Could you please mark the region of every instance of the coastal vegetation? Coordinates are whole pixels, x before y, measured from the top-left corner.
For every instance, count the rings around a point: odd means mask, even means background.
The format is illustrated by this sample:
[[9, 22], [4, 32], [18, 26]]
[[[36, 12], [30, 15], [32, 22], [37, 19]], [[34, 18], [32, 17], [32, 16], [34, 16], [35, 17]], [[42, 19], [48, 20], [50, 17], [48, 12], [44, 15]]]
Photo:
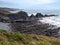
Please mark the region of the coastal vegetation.
[[0, 30], [0, 45], [60, 45], [60, 39], [54, 37], [50, 37], [41, 35], [31, 34], [22, 34], [19, 32], [8, 32], [4, 30]]

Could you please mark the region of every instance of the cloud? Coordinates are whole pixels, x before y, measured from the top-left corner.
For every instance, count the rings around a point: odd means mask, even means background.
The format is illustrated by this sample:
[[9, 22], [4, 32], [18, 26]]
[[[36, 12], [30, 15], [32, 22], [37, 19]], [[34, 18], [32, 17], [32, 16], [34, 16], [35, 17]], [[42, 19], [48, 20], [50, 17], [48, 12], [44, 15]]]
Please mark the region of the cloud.
[[43, 4], [47, 4], [54, 3], [56, 1], [54, 0], [0, 0], [1, 4], [13, 4], [24, 5], [32, 5]]
[[[7, 6], [7, 7], [28, 8], [32, 7], [35, 8], [33, 6], [35, 6], [35, 7], [38, 5], [38, 6], [43, 6], [47, 4], [51, 4], [56, 2], [56, 0], [0, 0], [0, 6]], [[36, 5], [36, 6], [35, 6]]]
[[36, 0], [37, 4], [47, 4], [55, 2], [54, 0], [37, 0], [37, 2]]
[[24, 1], [22, 0], [21, 3], [26, 4], [32, 5], [41, 4], [48, 4], [56, 2], [53, 0], [26, 0]]
[[14, 5], [14, 3], [5, 1], [2, 1], [0, 0], [0, 5]]

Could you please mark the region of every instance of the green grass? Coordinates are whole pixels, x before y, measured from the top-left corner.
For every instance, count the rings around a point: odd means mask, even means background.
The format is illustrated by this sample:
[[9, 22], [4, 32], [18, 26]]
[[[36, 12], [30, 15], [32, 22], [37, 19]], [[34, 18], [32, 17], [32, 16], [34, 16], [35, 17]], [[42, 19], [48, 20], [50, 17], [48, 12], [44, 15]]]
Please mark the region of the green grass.
[[52, 37], [42, 36], [43, 35], [30, 34], [22, 34], [19, 32], [8, 32], [4, 30], [0, 30], [0, 45], [60, 45], [60, 39]]

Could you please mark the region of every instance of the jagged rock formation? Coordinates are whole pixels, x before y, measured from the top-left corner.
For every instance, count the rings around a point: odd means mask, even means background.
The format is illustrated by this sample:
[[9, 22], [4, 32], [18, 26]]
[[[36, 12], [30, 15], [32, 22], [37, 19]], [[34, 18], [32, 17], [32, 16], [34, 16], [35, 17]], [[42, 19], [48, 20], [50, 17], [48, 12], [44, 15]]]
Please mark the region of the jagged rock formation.
[[[47, 15], [44, 16], [43, 14], [39, 13], [37, 13], [35, 17], [33, 14], [29, 17], [27, 13], [23, 11], [19, 11], [18, 13], [11, 13], [10, 11], [14, 9], [5, 8], [1, 8], [0, 11], [0, 20], [2, 20], [2, 22], [9, 22], [13, 21], [11, 22], [18, 21], [29, 21], [38, 19], [42, 17], [47, 17], [49, 16]], [[49, 15], [50, 16], [55, 16], [53, 15]]]
[[34, 18], [35, 17], [32, 13], [30, 17], [30, 18]]
[[43, 14], [39, 13], [37, 13], [35, 17], [43, 17]]
[[35, 17], [32, 13], [30, 17], [31, 18]]
[[29, 19], [34, 20], [37, 18], [32, 14], [31, 15], [29, 18]]

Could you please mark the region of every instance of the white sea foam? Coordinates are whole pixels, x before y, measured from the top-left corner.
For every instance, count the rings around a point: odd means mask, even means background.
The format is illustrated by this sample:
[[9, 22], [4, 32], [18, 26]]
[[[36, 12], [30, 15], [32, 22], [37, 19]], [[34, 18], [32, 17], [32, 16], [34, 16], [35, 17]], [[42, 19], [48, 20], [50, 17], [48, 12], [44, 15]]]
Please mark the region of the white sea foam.
[[60, 27], [60, 17], [46, 17], [41, 20], [38, 21], [41, 21], [43, 23], [48, 23], [52, 25], [57, 25], [55, 26]]

